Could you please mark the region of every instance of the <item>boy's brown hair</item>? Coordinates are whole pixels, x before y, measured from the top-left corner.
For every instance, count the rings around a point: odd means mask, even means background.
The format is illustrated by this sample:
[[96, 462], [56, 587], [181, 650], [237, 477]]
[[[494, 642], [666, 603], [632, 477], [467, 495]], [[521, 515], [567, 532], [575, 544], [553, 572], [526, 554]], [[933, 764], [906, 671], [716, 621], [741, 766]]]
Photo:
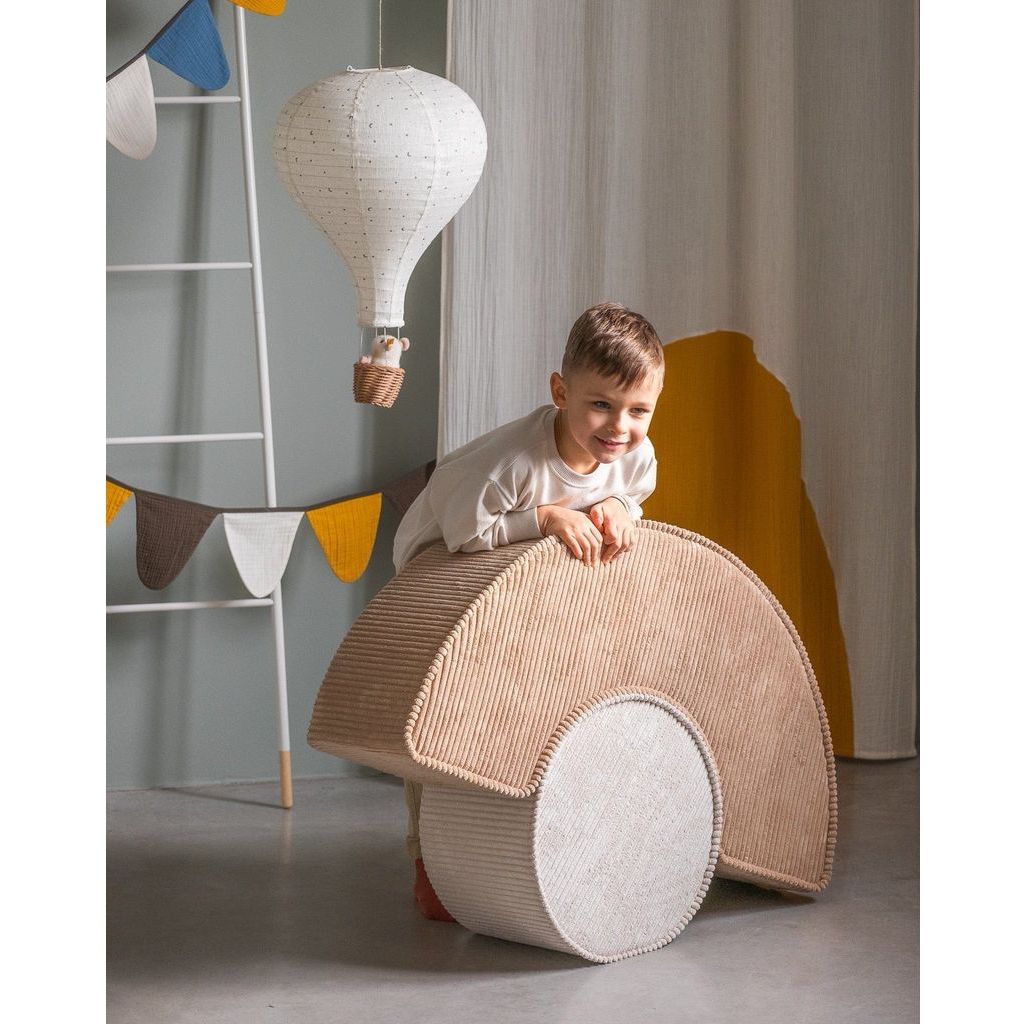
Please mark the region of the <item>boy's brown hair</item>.
[[653, 373], [663, 374], [665, 364], [662, 345], [655, 330], [648, 320], [618, 303], [604, 302], [588, 308], [576, 320], [569, 333], [562, 362], [561, 374], [564, 379], [577, 369], [590, 369], [605, 377], [613, 378], [620, 387], [632, 387], [644, 381]]

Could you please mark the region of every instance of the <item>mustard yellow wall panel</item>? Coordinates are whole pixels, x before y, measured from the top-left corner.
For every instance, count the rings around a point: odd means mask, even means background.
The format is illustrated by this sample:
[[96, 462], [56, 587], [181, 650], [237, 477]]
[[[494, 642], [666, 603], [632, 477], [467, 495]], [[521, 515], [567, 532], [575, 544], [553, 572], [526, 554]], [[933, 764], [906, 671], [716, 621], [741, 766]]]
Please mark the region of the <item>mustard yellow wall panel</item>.
[[801, 429], [786, 388], [756, 359], [752, 340], [743, 334], [721, 331], [671, 342], [665, 346], [666, 382], [650, 432], [660, 466], [656, 491], [644, 504], [645, 517], [668, 522], [707, 536], [740, 557], [764, 582], [787, 610], [804, 642], [826, 706], [836, 755], [854, 755], [854, 724], [847, 652], [839, 619], [835, 580], [822, 536], [801, 476]]

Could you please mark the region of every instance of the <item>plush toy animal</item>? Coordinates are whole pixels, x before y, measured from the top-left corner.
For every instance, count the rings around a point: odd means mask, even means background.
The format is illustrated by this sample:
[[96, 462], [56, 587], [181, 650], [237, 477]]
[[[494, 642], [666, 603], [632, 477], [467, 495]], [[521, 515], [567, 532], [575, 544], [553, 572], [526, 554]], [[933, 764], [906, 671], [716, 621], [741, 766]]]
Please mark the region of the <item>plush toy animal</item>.
[[375, 338], [372, 350], [372, 356], [362, 356], [360, 362], [386, 366], [399, 367], [401, 354], [410, 347], [410, 340], [404, 337], [398, 338], [389, 335]]

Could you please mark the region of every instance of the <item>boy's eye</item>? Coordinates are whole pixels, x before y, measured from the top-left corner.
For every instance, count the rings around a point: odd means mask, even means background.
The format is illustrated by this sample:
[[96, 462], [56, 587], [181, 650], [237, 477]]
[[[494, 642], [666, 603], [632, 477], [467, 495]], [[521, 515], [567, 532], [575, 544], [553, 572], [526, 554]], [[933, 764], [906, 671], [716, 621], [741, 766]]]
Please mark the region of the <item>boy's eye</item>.
[[595, 407], [604, 408], [608, 408], [610, 407], [608, 403], [603, 401], [596, 401], [593, 403]]

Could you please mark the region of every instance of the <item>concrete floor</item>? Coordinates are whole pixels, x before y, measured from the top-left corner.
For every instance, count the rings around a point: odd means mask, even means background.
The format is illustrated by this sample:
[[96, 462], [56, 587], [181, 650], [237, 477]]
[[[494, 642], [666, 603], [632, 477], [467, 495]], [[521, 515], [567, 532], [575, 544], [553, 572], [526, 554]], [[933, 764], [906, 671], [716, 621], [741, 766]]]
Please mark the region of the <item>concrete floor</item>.
[[608, 965], [592, 965], [563, 954], [471, 934], [458, 925], [427, 921], [415, 909], [411, 893], [412, 872], [404, 851], [405, 808], [401, 783], [386, 776], [297, 782], [293, 812], [277, 809], [275, 785], [231, 785], [183, 791], [114, 792], [109, 796], [109, 1021], [314, 1024], [567, 1022], [592, 1024], [718, 1022], [866, 1024], [918, 1021], [918, 763], [904, 762], [839, 763], [839, 839], [832, 885], [817, 898], [780, 895], [735, 882], [716, 880], [696, 917], [678, 938], [661, 950]]

